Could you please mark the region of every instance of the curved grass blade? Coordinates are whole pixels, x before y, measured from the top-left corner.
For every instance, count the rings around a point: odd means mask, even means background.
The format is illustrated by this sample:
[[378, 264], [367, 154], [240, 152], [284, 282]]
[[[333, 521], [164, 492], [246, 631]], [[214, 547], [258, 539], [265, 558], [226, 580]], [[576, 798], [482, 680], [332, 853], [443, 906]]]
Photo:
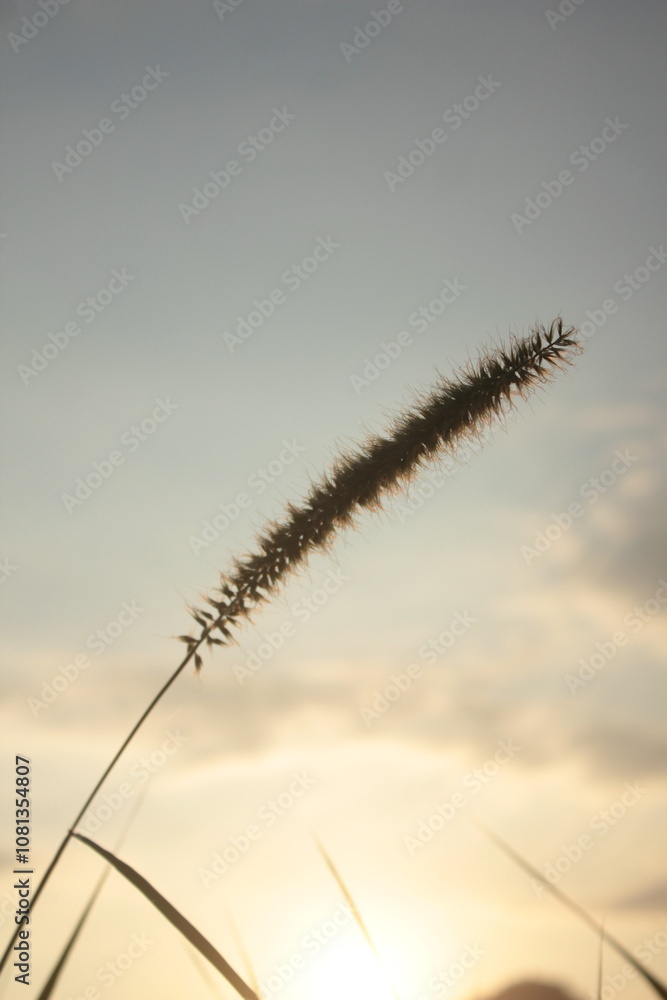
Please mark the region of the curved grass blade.
[[212, 995], [218, 998], [224, 997], [226, 999], [228, 995], [227, 991], [228, 987], [223, 986], [217, 977], [215, 977], [208, 963], [204, 961], [198, 951], [187, 943], [183, 941], [183, 947], [189, 959], [197, 970], [201, 978], [208, 988]]
[[230, 914], [228, 912], [228, 921], [234, 937], [251, 985], [257, 994], [261, 994], [259, 980], [244, 941], [238, 927]]
[[[227, 918], [245, 968], [246, 974], [251, 986], [257, 994], [261, 995], [260, 985], [243, 939], [236, 924], [228, 912]], [[219, 980], [214, 979], [207, 963], [203, 961], [198, 952], [189, 945], [184, 945], [187, 950], [187, 954], [210, 989], [217, 996], [221, 996]]]
[[475, 820], [476, 825], [493, 843], [529, 875], [543, 884], [548, 891], [589, 926], [602, 936], [603, 940], [610, 946], [627, 962], [635, 969], [663, 1000], [667, 1000], [667, 987], [648, 970], [644, 965], [600, 924], [578, 904], [549, 882], [513, 848], [495, 833], [478, 820]]
[[260, 1000], [257, 994], [245, 982], [206, 938], [138, 872], [113, 854], [83, 835], [74, 832], [72, 836], [86, 844], [104, 858], [148, 899], [184, 938], [224, 976], [237, 992], [246, 1000]]

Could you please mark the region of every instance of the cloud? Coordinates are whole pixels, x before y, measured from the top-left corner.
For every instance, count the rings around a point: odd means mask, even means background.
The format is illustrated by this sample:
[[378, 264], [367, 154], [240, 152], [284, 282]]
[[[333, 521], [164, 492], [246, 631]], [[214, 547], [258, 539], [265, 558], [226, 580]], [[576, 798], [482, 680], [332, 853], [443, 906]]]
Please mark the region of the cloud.
[[[232, 671], [258, 643], [251, 627], [242, 634], [243, 646], [208, 657], [199, 680], [186, 671], [155, 718], [178, 708], [196, 736], [192, 750], [198, 761], [221, 757], [251, 757], [280, 747], [331, 744], [337, 741], [386, 741], [443, 753], [462, 750], [473, 762], [484, 759], [500, 739], [515, 738], [524, 749], [513, 766], [530, 771], [562, 760], [579, 766], [589, 779], [605, 783], [667, 773], [667, 741], [661, 729], [664, 701], [664, 660], [667, 653], [666, 606], [635, 630], [627, 624], [634, 608], [654, 598], [658, 580], [667, 578], [667, 541], [664, 530], [667, 436], [653, 429], [637, 448], [638, 460], [528, 571], [519, 558], [513, 566], [485, 549], [479, 572], [487, 566], [477, 622], [433, 663], [429, 665], [418, 649], [434, 637], [427, 631], [401, 654], [386, 653], [384, 657], [305, 655], [309, 645], [300, 638], [279, 651], [242, 685]], [[5, 702], [8, 711], [40, 739], [112, 749], [165, 678], [164, 668], [119, 659], [85, 674], [35, 719], [31, 716], [26, 699], [39, 694], [40, 680], [23, 690], [18, 673]], [[608, 656], [574, 695], [564, 679], [589, 663], [620, 629], [627, 633], [627, 642]], [[404, 675], [411, 661], [422, 667], [419, 676], [392, 702], [396, 675]], [[383, 703], [387, 704], [369, 724], [362, 711]], [[468, 557], [474, 567], [479, 555], [474, 549]], [[524, 514], [512, 513], [518, 524]]]

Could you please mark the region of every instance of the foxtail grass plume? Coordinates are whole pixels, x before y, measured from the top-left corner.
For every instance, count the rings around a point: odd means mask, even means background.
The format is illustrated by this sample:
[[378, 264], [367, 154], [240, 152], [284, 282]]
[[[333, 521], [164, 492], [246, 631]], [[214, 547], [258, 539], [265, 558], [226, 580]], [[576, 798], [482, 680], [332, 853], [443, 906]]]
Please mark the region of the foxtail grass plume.
[[[378, 509], [384, 496], [403, 486], [430, 460], [443, 453], [455, 453], [462, 440], [478, 436], [492, 418], [506, 413], [518, 397], [525, 397], [532, 388], [546, 383], [582, 349], [575, 328], [565, 328], [559, 317], [547, 328], [538, 324], [526, 338], [512, 337], [509, 347], [483, 353], [477, 361], [463, 368], [456, 378], [442, 378], [417, 406], [398, 415], [388, 437], [372, 435], [353, 452], [338, 457], [331, 471], [315, 484], [301, 505], [288, 504], [285, 516], [268, 524], [257, 540], [255, 553], [234, 561], [230, 572], [222, 575], [219, 591], [206, 601], [214, 610], [189, 609], [202, 632], [196, 637], [180, 636], [192, 652], [206, 639], [207, 645], [232, 643], [232, 629], [272, 595], [285, 579], [305, 562], [310, 554], [329, 545], [338, 530], [352, 525], [361, 511]], [[195, 653], [195, 669], [201, 669], [201, 656]]]

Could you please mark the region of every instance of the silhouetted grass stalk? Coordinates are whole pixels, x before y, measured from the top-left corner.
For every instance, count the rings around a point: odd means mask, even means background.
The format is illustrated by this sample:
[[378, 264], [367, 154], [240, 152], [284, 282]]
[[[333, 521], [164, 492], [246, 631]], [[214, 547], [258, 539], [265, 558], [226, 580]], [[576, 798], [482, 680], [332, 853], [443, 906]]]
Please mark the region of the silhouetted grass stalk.
[[[32, 897], [33, 910], [82, 817], [145, 720], [192, 660], [197, 671], [203, 666], [199, 647], [231, 644], [235, 628], [273, 594], [286, 577], [302, 565], [312, 552], [328, 547], [337, 531], [352, 524], [361, 511], [378, 509], [382, 498], [408, 481], [429, 461], [444, 451], [455, 454], [457, 445], [467, 438], [476, 437], [493, 416], [507, 412], [518, 396], [525, 397], [532, 388], [546, 383], [581, 350], [574, 328], [565, 328], [559, 318], [548, 328], [537, 325], [526, 339], [512, 337], [508, 348], [483, 352], [477, 362], [462, 369], [457, 380], [442, 378], [414, 410], [407, 410], [396, 419], [390, 437], [371, 436], [357, 451], [336, 460], [331, 473], [314, 486], [301, 506], [287, 504], [287, 517], [269, 524], [265, 532], [258, 537], [256, 553], [235, 561], [230, 572], [222, 575], [218, 598], [207, 599], [214, 611], [190, 609], [200, 629], [199, 635], [178, 637], [188, 646], [186, 655], [137, 720], [93, 788], [56, 851]], [[0, 961], [0, 971], [4, 968], [20, 930], [19, 924]]]

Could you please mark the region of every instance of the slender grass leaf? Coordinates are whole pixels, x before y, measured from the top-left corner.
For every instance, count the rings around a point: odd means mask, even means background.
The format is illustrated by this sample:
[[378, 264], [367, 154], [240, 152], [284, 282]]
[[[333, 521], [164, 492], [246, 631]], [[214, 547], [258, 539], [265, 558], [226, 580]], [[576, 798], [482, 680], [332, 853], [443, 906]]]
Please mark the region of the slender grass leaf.
[[228, 915], [228, 921], [244, 964], [248, 978], [252, 987], [256, 993], [260, 994], [260, 987], [257, 975], [244, 941], [238, 927], [229, 913]]
[[245, 1000], [260, 1000], [257, 994], [245, 982], [232, 967], [205, 937], [137, 871], [107, 850], [81, 834], [73, 833], [74, 837], [87, 845], [103, 857], [153, 904], [181, 935], [195, 947], [227, 980]]

